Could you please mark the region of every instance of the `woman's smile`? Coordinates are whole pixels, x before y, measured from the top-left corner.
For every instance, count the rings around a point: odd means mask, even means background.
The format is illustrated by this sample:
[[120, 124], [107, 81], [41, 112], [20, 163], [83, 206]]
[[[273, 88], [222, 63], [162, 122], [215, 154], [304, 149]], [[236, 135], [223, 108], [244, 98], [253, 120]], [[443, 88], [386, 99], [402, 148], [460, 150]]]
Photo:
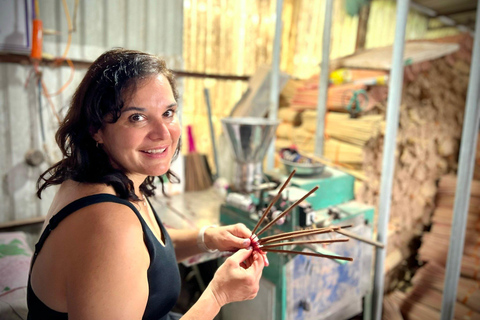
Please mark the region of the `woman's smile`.
[[148, 156], [151, 157], [158, 158], [162, 158], [167, 156], [168, 154], [168, 147], [163, 147], [159, 148], [155, 148], [143, 150], [140, 152], [142, 152]]

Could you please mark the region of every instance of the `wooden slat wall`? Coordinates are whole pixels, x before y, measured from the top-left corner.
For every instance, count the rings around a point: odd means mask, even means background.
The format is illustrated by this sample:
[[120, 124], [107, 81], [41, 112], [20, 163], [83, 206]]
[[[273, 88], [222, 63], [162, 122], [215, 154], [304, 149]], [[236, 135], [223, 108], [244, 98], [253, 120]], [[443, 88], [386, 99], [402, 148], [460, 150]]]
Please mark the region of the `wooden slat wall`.
[[[186, 70], [199, 72], [238, 75], [252, 75], [260, 64], [271, 64], [271, 59], [274, 34], [276, 0], [185, 0], [184, 5], [184, 49], [183, 56]], [[325, 7], [325, 0], [284, 0], [282, 17], [283, 23], [281, 57], [281, 70], [299, 78], [306, 78], [319, 73], [319, 64], [321, 60], [322, 41]], [[209, 87], [211, 96], [214, 127], [218, 136], [221, 131], [220, 119], [228, 115], [247, 87], [247, 83], [239, 81], [186, 78], [185, 83], [184, 107], [183, 118], [184, 124], [192, 124], [199, 151], [212, 156], [203, 91], [204, 87]], [[391, 45], [394, 39], [396, 2], [392, 0], [372, 0], [366, 40], [366, 48], [370, 48]], [[354, 53], [358, 24], [358, 16], [352, 17], [345, 12], [345, 0], [335, 0], [334, 4], [330, 59], [348, 55]], [[406, 39], [418, 39], [445, 36], [449, 30], [432, 34], [428, 31], [428, 18], [413, 10], [409, 14], [406, 35]]]
[[[184, 3], [184, 61], [186, 70], [200, 72], [239, 75], [252, 75], [261, 64], [271, 64], [272, 49], [275, 23], [275, 0], [248, 0], [238, 1], [216, 0], [189, 0]], [[283, 23], [281, 63], [281, 69], [296, 77], [305, 78], [318, 71], [318, 65], [321, 60], [322, 28], [323, 30], [325, 3], [321, 0], [303, 1], [285, 0], [282, 16]], [[208, 120], [203, 91], [204, 87], [210, 88], [214, 128], [217, 135], [221, 133], [220, 119], [227, 116], [248, 86], [246, 82], [240, 81], [187, 78], [185, 84], [183, 119], [184, 128], [188, 124], [193, 125], [198, 151], [211, 155], [211, 146], [208, 131]], [[344, 10], [344, 1], [335, 1], [331, 57], [337, 57], [353, 53], [358, 17], [348, 17]]]

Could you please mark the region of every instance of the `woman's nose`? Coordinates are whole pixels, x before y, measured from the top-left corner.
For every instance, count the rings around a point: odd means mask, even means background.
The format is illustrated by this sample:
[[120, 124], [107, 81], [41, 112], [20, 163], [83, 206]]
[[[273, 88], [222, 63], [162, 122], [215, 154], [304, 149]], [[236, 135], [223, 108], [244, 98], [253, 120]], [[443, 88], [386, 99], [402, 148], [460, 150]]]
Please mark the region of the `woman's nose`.
[[161, 120], [153, 122], [149, 133], [149, 137], [153, 140], [163, 140], [170, 137], [170, 133], [169, 132], [168, 127], [164, 121]]

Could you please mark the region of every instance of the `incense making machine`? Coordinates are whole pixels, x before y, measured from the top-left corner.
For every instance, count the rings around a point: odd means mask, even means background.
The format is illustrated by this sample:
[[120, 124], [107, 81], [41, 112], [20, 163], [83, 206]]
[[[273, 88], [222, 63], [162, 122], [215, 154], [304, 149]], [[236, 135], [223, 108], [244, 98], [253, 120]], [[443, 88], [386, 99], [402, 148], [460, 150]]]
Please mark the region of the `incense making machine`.
[[[304, 166], [289, 163], [283, 167], [267, 172], [263, 170], [262, 164], [278, 123], [267, 119], [259, 118], [224, 118], [222, 122], [223, 130], [228, 139], [234, 158], [235, 169], [229, 193], [220, 209], [220, 222], [225, 225], [243, 222], [249, 229], [253, 229], [271, 200], [277, 195], [279, 186], [286, 180], [291, 170], [296, 169], [296, 173], [266, 218], [266, 222], [273, 219], [315, 186], [320, 188], [263, 234], [267, 235], [309, 228], [351, 224], [351, 231], [371, 239], [374, 208], [354, 201], [353, 187], [355, 178], [343, 172], [327, 166], [320, 166], [312, 172], [303, 170]], [[370, 288], [371, 261], [373, 254], [372, 247], [354, 240], [340, 244], [334, 244], [328, 249], [318, 246], [296, 248], [303, 250], [312, 250], [320, 253], [346, 255], [354, 258], [353, 262], [292, 255], [268, 254], [270, 266], [264, 269], [259, 293], [254, 300], [230, 304], [225, 307], [222, 315], [224, 319], [232, 320], [243, 318], [245, 307], [258, 313], [258, 319], [339, 319], [350, 317], [362, 311], [362, 301]]]

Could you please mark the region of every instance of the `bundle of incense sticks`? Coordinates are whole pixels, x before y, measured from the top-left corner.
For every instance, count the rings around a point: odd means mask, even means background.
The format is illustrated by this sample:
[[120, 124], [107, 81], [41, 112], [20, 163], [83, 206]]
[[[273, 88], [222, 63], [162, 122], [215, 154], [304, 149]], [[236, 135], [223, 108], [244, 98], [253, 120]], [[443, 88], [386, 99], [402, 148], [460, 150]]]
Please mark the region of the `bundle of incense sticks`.
[[315, 187], [300, 199], [296, 201], [289, 207], [275, 218], [259, 231], [255, 233], [262, 223], [274, 204], [279, 200], [282, 192], [288, 184], [296, 172], [294, 169], [288, 178], [283, 184], [276, 195], [269, 204], [253, 230], [250, 238], [253, 249], [261, 253], [266, 252], [297, 254], [311, 256], [342, 260], [353, 261], [353, 258], [334, 255], [330, 255], [313, 252], [296, 251], [290, 250], [278, 249], [278, 247], [314, 244], [325, 244], [350, 241], [348, 238], [321, 240], [307, 240], [287, 241], [324, 233], [337, 232], [344, 228], [350, 227], [351, 226], [318, 228], [314, 229], [293, 231], [260, 238], [258, 237], [273, 225], [314, 192], [318, 189], [318, 186]]

